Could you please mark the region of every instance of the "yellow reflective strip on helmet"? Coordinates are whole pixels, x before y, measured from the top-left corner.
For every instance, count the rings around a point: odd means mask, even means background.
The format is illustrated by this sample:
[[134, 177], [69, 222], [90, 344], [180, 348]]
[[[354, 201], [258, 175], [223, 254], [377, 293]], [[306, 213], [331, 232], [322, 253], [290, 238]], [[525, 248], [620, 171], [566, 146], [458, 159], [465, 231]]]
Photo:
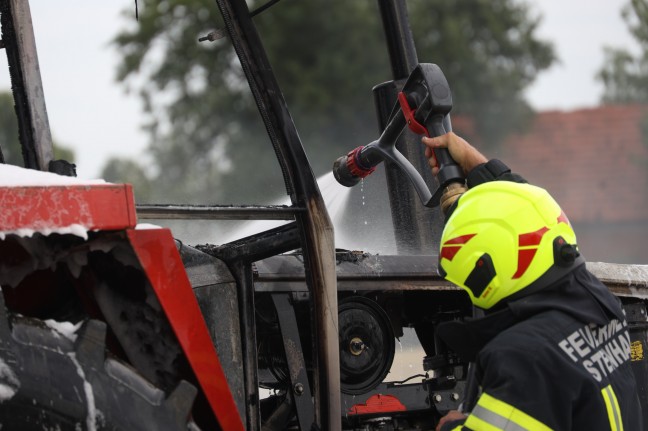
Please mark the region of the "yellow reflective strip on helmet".
[[[551, 428], [529, 415], [518, 409], [486, 393], [483, 393], [465, 424], [470, 426], [469, 422], [473, 416], [481, 422], [489, 424], [492, 428], [484, 428], [484, 430], [529, 431], [551, 431]], [[481, 430], [483, 428], [473, 428]]]
[[613, 431], [623, 431], [623, 426], [620, 409], [617, 398], [610, 384], [601, 390], [601, 391], [606, 407], [611, 429]]

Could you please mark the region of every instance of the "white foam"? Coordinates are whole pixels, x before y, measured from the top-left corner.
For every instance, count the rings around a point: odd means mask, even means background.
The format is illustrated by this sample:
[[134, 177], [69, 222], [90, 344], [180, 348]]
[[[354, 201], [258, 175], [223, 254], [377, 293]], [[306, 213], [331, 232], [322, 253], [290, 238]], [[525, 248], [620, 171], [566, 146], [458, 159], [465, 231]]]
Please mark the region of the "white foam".
[[45, 324], [53, 330], [55, 334], [60, 335], [68, 339], [73, 342], [76, 340], [77, 336], [76, 332], [81, 326], [82, 322], [75, 324], [68, 322], [61, 322], [50, 319], [44, 321]]
[[20, 387], [20, 383], [13, 371], [4, 361], [5, 360], [0, 359], [0, 403], [1, 403], [10, 399], [14, 396]]
[[37, 230], [29, 228], [23, 228], [12, 230], [0, 231], [0, 240], [4, 240], [7, 235], [12, 234], [22, 237], [32, 237], [35, 233], [39, 233], [45, 236], [48, 236], [55, 233], [58, 234], [71, 234], [80, 237], [84, 239], [88, 239], [88, 228], [79, 224], [71, 224], [71, 225], [62, 227], [52, 228], [41, 228]]
[[64, 176], [52, 173], [29, 169], [11, 165], [4, 164], [0, 164], [0, 187], [39, 186], [54, 186], [77, 185], [86, 185], [107, 184], [105, 180], [99, 179], [88, 180], [75, 177]]

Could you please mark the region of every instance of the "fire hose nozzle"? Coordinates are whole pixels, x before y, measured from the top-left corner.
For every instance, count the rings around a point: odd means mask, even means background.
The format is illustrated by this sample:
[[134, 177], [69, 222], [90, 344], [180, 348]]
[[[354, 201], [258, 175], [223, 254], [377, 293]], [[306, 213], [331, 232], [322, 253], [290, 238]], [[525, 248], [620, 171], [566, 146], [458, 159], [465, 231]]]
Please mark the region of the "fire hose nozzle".
[[347, 187], [352, 187], [359, 183], [362, 179], [375, 171], [376, 167], [365, 167], [361, 161], [359, 155], [364, 146], [359, 146], [344, 156], [339, 157], [333, 164], [333, 174], [338, 183]]
[[435, 149], [434, 153], [439, 169], [437, 176], [438, 187], [432, 192], [421, 175], [412, 164], [396, 147], [397, 141], [406, 127], [418, 135], [440, 136], [452, 130], [449, 115], [452, 105], [451, 91], [443, 73], [437, 65], [424, 63], [414, 68], [398, 95], [398, 99], [378, 140], [357, 148], [336, 160], [333, 167], [333, 172], [337, 181], [344, 186], [351, 187], [373, 172], [378, 164], [388, 161], [401, 170], [409, 180], [424, 205], [428, 207], [434, 207], [439, 205], [443, 190], [452, 183], [464, 183], [464, 176], [462, 170], [452, 158], [447, 149]]

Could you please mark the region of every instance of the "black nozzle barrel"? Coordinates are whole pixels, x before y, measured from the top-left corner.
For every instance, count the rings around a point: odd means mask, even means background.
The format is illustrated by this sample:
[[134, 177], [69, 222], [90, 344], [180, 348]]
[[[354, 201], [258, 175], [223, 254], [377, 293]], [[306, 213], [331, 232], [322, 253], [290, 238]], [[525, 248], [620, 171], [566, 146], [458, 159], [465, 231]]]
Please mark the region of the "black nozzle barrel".
[[373, 157], [372, 147], [375, 146], [375, 142], [365, 146], [359, 146], [346, 155], [339, 158], [334, 162], [333, 169], [334, 176], [340, 184], [348, 187], [352, 187], [358, 183], [363, 178], [374, 172], [376, 167], [383, 159], [379, 157]]
[[385, 154], [393, 151], [396, 141], [406, 125], [406, 121], [401, 109], [393, 111], [392, 117], [389, 121], [379, 139], [365, 146], [358, 147], [350, 152], [346, 155], [339, 158], [334, 162], [333, 169], [334, 176], [339, 183], [347, 187], [352, 187], [359, 183], [361, 179], [371, 174], [375, 170], [376, 166], [385, 160]]
[[336, 180], [342, 185], [348, 187], [352, 187], [359, 183], [362, 178], [354, 175], [351, 172], [348, 165], [348, 154], [340, 157], [334, 162], [333, 167], [333, 174]]

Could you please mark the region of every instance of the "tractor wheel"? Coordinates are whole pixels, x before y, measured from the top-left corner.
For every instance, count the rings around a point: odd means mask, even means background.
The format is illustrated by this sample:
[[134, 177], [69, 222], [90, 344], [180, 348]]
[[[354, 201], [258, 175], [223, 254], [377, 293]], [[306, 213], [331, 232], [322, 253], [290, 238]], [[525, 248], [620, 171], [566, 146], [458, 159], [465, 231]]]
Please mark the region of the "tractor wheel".
[[169, 396], [156, 388], [126, 365], [105, 355], [106, 324], [96, 320], [87, 320], [75, 334], [64, 334], [50, 327], [40, 320], [13, 315], [6, 311], [0, 293], [0, 428], [12, 430], [179, 430], [198, 429], [188, 418], [197, 389], [183, 380]]

